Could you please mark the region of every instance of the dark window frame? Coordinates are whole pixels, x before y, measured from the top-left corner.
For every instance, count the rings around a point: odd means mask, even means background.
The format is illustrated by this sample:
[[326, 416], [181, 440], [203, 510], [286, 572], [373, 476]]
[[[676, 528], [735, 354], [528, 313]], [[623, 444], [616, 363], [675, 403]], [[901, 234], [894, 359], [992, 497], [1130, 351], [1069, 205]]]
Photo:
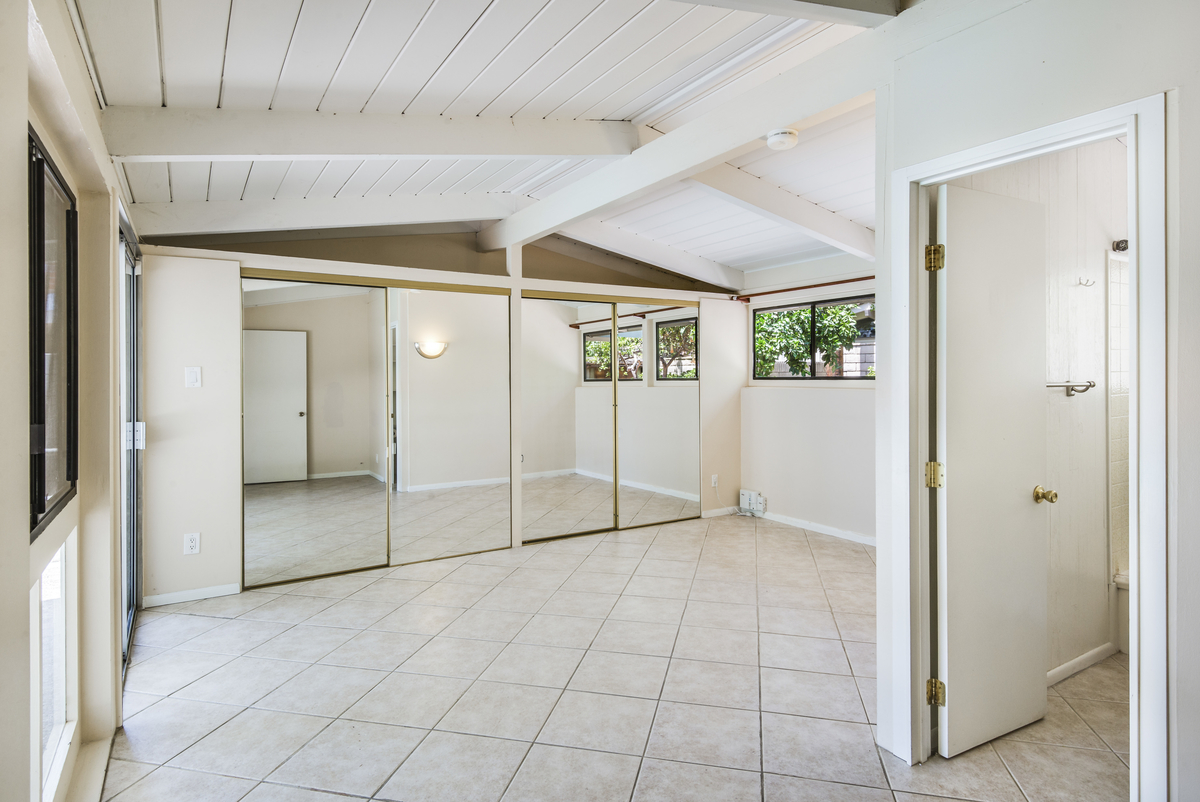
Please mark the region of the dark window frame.
[[[29, 240], [30, 476], [30, 543], [39, 536], [76, 495], [78, 480], [78, 224], [77, 199], [31, 126], [29, 132]], [[45, 239], [45, 180], [52, 180], [70, 203], [66, 222], [65, 265], [62, 273], [66, 316], [67, 387], [66, 432], [68, 490], [51, 506], [46, 506], [46, 475], [45, 430], [47, 419], [45, 339], [46, 314], [45, 291], [46, 250]]]
[[[817, 375], [817, 350], [815, 346], [816, 332], [816, 312], [819, 307], [840, 305], [852, 302], [876, 304], [876, 293], [871, 293], [838, 298], [788, 303], [770, 307], [763, 307], [752, 310], [750, 325], [751, 357], [751, 378], [755, 381], [874, 381], [875, 376], [839, 376]], [[809, 309], [809, 365], [810, 375], [766, 376], [757, 375], [756, 370], [758, 359], [756, 336], [758, 314], [805, 308]]]
[[[699, 381], [700, 376], [699, 367], [699, 322], [698, 315], [687, 317], [655, 320], [655, 381]], [[691, 377], [677, 376], [667, 376], [661, 375], [661, 340], [660, 331], [665, 326], [675, 326], [689, 323], [693, 324], [696, 332], [695, 355], [696, 375]]]
[[[586, 332], [582, 332], [581, 342], [582, 354], [582, 370], [584, 382], [604, 383], [611, 381], [611, 374], [614, 370], [614, 358], [611, 340], [611, 327]], [[588, 378], [586, 369], [587, 359], [586, 348], [589, 336], [608, 335], [610, 339], [610, 377], [604, 378]], [[643, 333], [643, 357], [642, 361], [643, 367], [643, 376], [637, 377], [618, 378], [618, 381], [644, 381], [644, 362], [645, 350]], [[635, 326], [618, 327], [618, 339], [622, 332], [635, 331], [641, 331], [643, 326], [637, 325]]]

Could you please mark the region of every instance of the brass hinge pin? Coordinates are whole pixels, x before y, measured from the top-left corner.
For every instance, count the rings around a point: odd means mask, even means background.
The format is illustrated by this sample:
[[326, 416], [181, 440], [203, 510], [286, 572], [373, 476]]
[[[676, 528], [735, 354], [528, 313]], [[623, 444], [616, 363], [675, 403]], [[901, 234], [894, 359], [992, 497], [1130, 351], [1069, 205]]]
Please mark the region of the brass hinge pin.
[[925, 465], [925, 486], [928, 488], [943, 488], [945, 479], [945, 468], [944, 464], [937, 462], [927, 462]]
[[925, 269], [932, 272], [943, 269], [945, 265], [945, 246], [941, 244], [927, 245], [925, 249]]
[[944, 683], [940, 680], [931, 678], [927, 680], [926, 686], [927, 698], [927, 704], [934, 706], [943, 707], [945, 706], [946, 689]]

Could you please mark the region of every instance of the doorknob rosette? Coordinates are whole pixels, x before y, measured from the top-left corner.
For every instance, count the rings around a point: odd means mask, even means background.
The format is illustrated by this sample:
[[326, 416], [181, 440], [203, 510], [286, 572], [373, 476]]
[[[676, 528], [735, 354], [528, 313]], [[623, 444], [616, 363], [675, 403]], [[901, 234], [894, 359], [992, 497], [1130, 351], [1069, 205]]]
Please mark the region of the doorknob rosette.
[[1057, 502], [1058, 498], [1057, 492], [1052, 490], [1048, 491], [1040, 485], [1034, 487], [1033, 496], [1036, 503], [1048, 502], [1052, 504]]

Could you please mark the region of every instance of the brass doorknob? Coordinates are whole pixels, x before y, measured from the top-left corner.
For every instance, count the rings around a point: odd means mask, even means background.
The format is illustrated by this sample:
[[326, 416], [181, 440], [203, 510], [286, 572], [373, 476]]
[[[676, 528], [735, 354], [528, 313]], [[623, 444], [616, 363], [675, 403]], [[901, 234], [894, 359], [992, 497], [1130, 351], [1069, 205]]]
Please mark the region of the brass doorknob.
[[1052, 504], [1057, 502], [1058, 498], [1058, 495], [1056, 491], [1047, 491], [1040, 484], [1034, 488], [1033, 495], [1035, 502], [1039, 503], [1046, 501]]

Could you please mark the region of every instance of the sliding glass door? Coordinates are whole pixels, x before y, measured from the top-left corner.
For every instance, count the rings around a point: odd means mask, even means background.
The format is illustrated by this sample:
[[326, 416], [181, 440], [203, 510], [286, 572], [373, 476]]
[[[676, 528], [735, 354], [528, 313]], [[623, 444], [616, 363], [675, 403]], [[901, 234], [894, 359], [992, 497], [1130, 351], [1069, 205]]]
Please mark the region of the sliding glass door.
[[134, 620], [141, 593], [141, 564], [140, 560], [142, 468], [145, 443], [145, 426], [141, 421], [142, 399], [141, 365], [142, 275], [136, 242], [122, 231], [120, 242], [122, 268], [120, 338], [120, 398], [123, 441], [121, 477], [121, 567], [122, 653], [124, 662], [128, 661]]

